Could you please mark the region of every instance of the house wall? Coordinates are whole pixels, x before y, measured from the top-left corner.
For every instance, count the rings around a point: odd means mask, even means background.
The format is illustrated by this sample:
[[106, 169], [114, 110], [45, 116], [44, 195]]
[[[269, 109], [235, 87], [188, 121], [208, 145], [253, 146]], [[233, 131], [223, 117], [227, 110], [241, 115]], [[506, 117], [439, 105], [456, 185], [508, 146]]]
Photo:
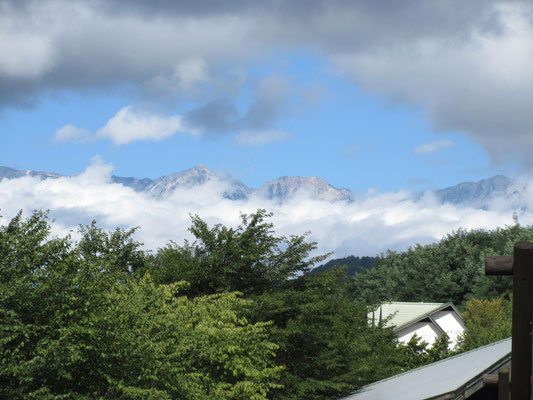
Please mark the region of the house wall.
[[422, 339], [422, 340], [430, 345], [432, 345], [440, 335], [440, 331], [436, 328], [434, 324], [430, 322], [418, 322], [407, 327], [403, 329], [398, 330], [396, 333], [400, 342], [407, 343], [415, 334]]
[[465, 330], [465, 326], [463, 322], [457, 314], [453, 311], [440, 311], [433, 314], [432, 317], [437, 323], [440, 327], [440, 328], [446, 332], [450, 339], [450, 346], [451, 348], [455, 347], [460, 336]]

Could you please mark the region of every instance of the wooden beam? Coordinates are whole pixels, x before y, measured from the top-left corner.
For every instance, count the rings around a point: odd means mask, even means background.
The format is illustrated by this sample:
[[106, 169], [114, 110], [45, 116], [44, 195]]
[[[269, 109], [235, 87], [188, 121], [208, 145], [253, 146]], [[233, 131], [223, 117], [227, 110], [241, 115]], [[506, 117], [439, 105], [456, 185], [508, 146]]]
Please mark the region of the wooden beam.
[[498, 375], [497, 373], [493, 373], [491, 374], [484, 374], [482, 377], [482, 382], [487, 386], [497, 386], [498, 384]]
[[513, 256], [487, 256], [485, 262], [485, 275], [513, 275]]

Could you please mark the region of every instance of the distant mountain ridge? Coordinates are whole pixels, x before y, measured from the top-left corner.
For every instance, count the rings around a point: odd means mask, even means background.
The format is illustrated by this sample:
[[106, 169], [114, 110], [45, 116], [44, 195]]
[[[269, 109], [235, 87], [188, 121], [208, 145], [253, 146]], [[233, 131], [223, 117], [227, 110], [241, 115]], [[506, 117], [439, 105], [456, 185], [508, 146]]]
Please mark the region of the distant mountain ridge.
[[[156, 179], [144, 178], [111, 176], [111, 182], [131, 188], [136, 191], [148, 193], [154, 197], [160, 199], [168, 197], [177, 189], [188, 189], [200, 186], [210, 182], [220, 183], [224, 188], [223, 197], [232, 200], [245, 200], [254, 197], [283, 203], [293, 198], [299, 194], [303, 197], [330, 202], [345, 201], [349, 202], [353, 200], [353, 194], [349, 189], [343, 188], [339, 189], [331, 185], [323, 179], [316, 177], [307, 177], [285, 176], [268, 182], [255, 190], [228, 174], [211, 170], [201, 163], [189, 169], [160, 177]], [[508, 177], [498, 175], [490, 178], [472, 182], [465, 182], [443, 189], [431, 191], [441, 203], [470, 205], [477, 207], [483, 207], [495, 196], [510, 196], [517, 193], [516, 182]], [[65, 175], [53, 173], [29, 170], [17, 170], [12, 168], [0, 166], [0, 179], [12, 179], [27, 176], [38, 177], [42, 179], [58, 178]], [[420, 198], [423, 194], [414, 194], [414, 199]]]
[[479, 181], [471, 182], [464, 182], [454, 186], [435, 191], [435, 195], [439, 198], [442, 203], [460, 204], [469, 203], [473, 203], [481, 207], [487, 203], [495, 194], [500, 195], [510, 195], [509, 190], [515, 186], [515, 181], [507, 177], [501, 175], [497, 175], [487, 179], [483, 179]]
[[143, 190], [148, 192], [157, 198], [165, 198], [178, 188], [190, 188], [201, 185], [211, 181], [229, 184], [229, 190], [224, 191], [223, 196], [228, 199], [235, 200], [246, 199], [254, 191], [243, 183], [227, 174], [216, 172], [210, 170], [201, 163], [191, 168], [184, 171], [164, 176], [156, 179]]
[[63, 176], [59, 174], [53, 173], [36, 171], [32, 170], [26, 170], [24, 171], [2, 166], [0, 166], [0, 180], [4, 178], [11, 179], [18, 178], [26, 176], [39, 177], [42, 179], [53, 178], [57, 178]]
[[322, 179], [317, 177], [291, 177], [285, 176], [269, 182], [257, 189], [256, 193], [261, 197], [271, 200], [285, 201], [295, 196], [298, 191], [306, 191], [310, 197], [332, 202], [337, 201], [350, 201], [354, 199], [351, 191], [345, 188], [337, 189]]

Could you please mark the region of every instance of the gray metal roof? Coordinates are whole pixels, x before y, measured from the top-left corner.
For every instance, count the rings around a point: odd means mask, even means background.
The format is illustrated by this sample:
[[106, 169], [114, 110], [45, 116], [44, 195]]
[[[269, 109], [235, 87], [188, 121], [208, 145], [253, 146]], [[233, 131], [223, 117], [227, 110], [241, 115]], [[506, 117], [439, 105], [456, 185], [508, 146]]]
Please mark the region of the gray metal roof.
[[418, 321], [436, 312], [451, 306], [460, 317], [459, 313], [451, 303], [433, 303], [411, 302], [390, 302], [381, 304], [375, 311], [369, 313], [369, 319], [375, 318], [374, 319], [376, 325], [380, 316], [386, 321], [385, 324], [386, 327], [395, 327], [396, 330]]
[[364, 387], [355, 393], [342, 400], [388, 400], [392, 398], [396, 400], [419, 400], [436, 398], [446, 394], [451, 394], [450, 399], [457, 398], [466, 391], [477, 391], [481, 384], [481, 378], [483, 374], [493, 372], [510, 359], [511, 347], [511, 337], [504, 340], [467, 352], [386, 379]]

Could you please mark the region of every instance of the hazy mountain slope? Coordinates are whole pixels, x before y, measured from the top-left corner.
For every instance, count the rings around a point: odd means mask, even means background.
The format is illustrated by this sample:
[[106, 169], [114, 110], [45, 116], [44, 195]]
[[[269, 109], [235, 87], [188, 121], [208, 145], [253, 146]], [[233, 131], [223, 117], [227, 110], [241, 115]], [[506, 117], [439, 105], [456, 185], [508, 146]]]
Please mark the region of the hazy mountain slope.
[[4, 178], [11, 179], [18, 178], [26, 176], [36, 176], [42, 179], [53, 178], [57, 178], [62, 176], [62, 175], [54, 173], [36, 171], [32, 170], [27, 170], [23, 171], [21, 170], [17, 170], [12, 168], [0, 166], [0, 180]]
[[129, 187], [139, 192], [145, 191], [152, 183], [153, 185], [153, 180], [146, 178], [141, 179], [133, 177], [119, 177], [112, 175], [111, 178], [113, 183], [121, 184], [125, 186]]
[[352, 200], [352, 193], [347, 189], [338, 189], [332, 186], [323, 179], [316, 177], [293, 177], [285, 176], [269, 182], [257, 189], [256, 194], [263, 198], [270, 200], [277, 200], [281, 202], [285, 201], [293, 197], [298, 193], [302, 193], [312, 198], [331, 202], [336, 201], [345, 200], [349, 201]]
[[511, 179], [501, 175], [497, 175], [490, 178], [472, 182], [464, 182], [457, 185], [438, 190], [434, 192], [441, 202], [455, 204], [469, 204], [479, 206], [485, 205], [489, 200], [495, 196], [504, 196], [510, 194], [508, 191], [514, 186], [515, 182]]
[[[131, 188], [139, 192], [146, 192], [157, 198], [164, 198], [170, 195], [177, 189], [187, 189], [200, 186], [209, 182], [222, 185], [224, 197], [233, 200], [247, 199], [253, 194], [263, 199], [271, 200], [283, 203], [298, 195], [309, 198], [331, 202], [340, 201], [350, 201], [354, 198], [351, 190], [335, 188], [323, 179], [316, 177], [294, 177], [286, 176], [268, 182], [255, 191], [228, 174], [212, 171], [200, 163], [192, 168], [176, 173], [160, 177], [156, 179], [112, 176], [111, 181]], [[449, 203], [457, 205], [467, 205], [482, 209], [495, 197], [511, 198], [521, 190], [513, 179], [499, 175], [478, 181], [464, 182], [457, 185], [433, 191], [434, 195], [443, 203]], [[63, 176], [59, 174], [29, 170], [21, 170], [0, 166], [0, 180], [4, 178], [11, 179], [27, 176], [36, 176], [42, 179], [55, 178]], [[415, 200], [420, 199], [423, 193], [413, 195]]]
[[158, 198], [165, 198], [178, 188], [190, 188], [204, 184], [208, 182], [216, 182], [228, 185], [228, 190], [224, 191], [223, 196], [231, 200], [246, 199], [252, 193], [252, 189], [248, 188], [246, 185], [227, 174], [211, 171], [200, 163], [194, 167], [181, 172], [168, 175], [158, 178], [151, 182], [144, 190]]

